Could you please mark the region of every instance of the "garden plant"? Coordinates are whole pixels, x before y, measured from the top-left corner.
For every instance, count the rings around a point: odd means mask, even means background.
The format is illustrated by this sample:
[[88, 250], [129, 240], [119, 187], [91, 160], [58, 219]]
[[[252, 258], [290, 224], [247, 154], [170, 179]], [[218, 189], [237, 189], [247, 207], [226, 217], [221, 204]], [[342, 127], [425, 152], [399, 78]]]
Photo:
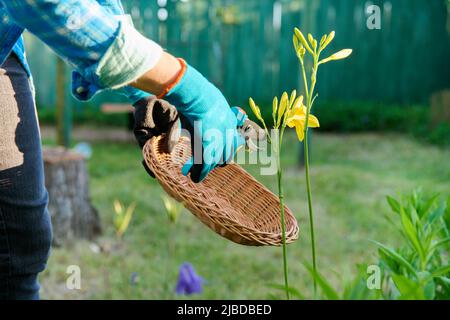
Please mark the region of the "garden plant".
[[[315, 91], [319, 66], [331, 61], [345, 59], [352, 53], [352, 49], [345, 49], [333, 54], [325, 59], [320, 59], [323, 51], [328, 47], [335, 37], [334, 31], [327, 35], [323, 35], [319, 43], [310, 33], [307, 40], [301, 31], [297, 28], [294, 29], [293, 43], [295, 51], [300, 63], [303, 82], [304, 95], [297, 96], [296, 90], [293, 90], [289, 97], [287, 92], [283, 93], [279, 102], [276, 96], [273, 101], [272, 114], [273, 122], [271, 136], [268, 128], [262, 116], [260, 109], [250, 97], [249, 103], [253, 113], [262, 124], [265, 130], [277, 160], [277, 172], [278, 190], [280, 202], [280, 212], [283, 236], [283, 257], [284, 287], [286, 294], [286, 298], [289, 299], [291, 289], [289, 288], [287, 254], [285, 230], [284, 195], [282, 178], [283, 174], [283, 169], [281, 163], [281, 154], [284, 132], [286, 127], [295, 128], [299, 141], [304, 141], [304, 153], [305, 169], [311, 242], [312, 270], [317, 274], [317, 264], [314, 225], [314, 218], [310, 177], [309, 149], [308, 128], [316, 128], [320, 126], [318, 119], [311, 114], [311, 110], [318, 95]], [[306, 56], [312, 57], [312, 68], [309, 73], [306, 69]], [[316, 277], [313, 277], [314, 289], [314, 295], [316, 295], [317, 285]]]

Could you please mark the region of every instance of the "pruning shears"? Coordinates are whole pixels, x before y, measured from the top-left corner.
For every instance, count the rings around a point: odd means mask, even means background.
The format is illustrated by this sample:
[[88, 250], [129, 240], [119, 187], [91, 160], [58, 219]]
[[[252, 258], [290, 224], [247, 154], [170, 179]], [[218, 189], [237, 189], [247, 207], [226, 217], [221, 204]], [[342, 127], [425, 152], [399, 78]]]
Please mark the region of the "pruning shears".
[[[238, 152], [243, 146], [245, 151], [251, 152], [263, 149], [258, 144], [266, 139], [266, 134], [264, 130], [257, 124], [253, 121], [249, 120], [248, 116], [244, 110], [238, 107], [233, 107], [232, 110], [236, 116], [237, 120], [237, 129], [239, 133], [245, 140], [245, 144], [239, 147]], [[183, 117], [179, 116], [178, 119], [169, 130], [167, 142], [167, 150], [171, 151], [178, 142], [182, 132], [179, 128], [189, 128], [190, 124]]]
[[262, 149], [258, 144], [266, 139], [266, 134], [264, 130], [257, 124], [249, 119], [245, 111], [238, 107], [233, 107], [232, 110], [235, 114], [238, 120], [238, 126], [237, 128], [242, 137], [245, 139], [245, 147], [244, 145], [246, 151], [251, 152], [256, 151]]

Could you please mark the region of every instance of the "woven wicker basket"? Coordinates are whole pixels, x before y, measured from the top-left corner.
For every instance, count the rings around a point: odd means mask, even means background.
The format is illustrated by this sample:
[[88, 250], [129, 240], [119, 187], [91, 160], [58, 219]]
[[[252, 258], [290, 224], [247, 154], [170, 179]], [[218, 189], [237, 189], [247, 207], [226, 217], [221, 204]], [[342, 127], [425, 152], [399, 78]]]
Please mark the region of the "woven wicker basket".
[[[233, 163], [226, 166], [217, 168], [211, 172], [203, 182], [195, 184], [190, 179], [181, 174], [181, 167], [191, 155], [190, 141], [185, 137], [181, 137], [170, 154], [167, 150], [167, 144], [165, 140], [165, 135], [151, 138], [143, 148], [143, 153], [146, 164], [154, 173], [158, 181], [168, 194], [180, 202], [206, 225], [220, 235], [236, 243], [251, 246], [259, 246], [268, 245], [277, 246], [282, 244], [282, 238], [279, 200], [272, 192], [258, 182], [254, 178], [238, 165]], [[286, 242], [291, 243], [297, 239], [299, 230], [297, 221], [289, 209], [285, 206], [286, 230]]]

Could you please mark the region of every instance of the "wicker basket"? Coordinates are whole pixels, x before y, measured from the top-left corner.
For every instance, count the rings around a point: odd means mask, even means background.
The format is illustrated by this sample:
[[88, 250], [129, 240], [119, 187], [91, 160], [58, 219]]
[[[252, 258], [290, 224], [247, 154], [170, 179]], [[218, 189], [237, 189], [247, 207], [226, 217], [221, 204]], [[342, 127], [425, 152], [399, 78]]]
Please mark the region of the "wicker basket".
[[[268, 245], [277, 246], [282, 244], [282, 238], [279, 200], [272, 192], [258, 182], [254, 178], [238, 165], [233, 163], [223, 167], [219, 167], [212, 171], [203, 182], [197, 184], [181, 174], [181, 167], [191, 155], [190, 141], [185, 137], [181, 137], [170, 154], [167, 150], [167, 144], [165, 140], [165, 135], [151, 138], [143, 148], [143, 153], [146, 164], [154, 173], [158, 181], [168, 194], [180, 202], [206, 225], [220, 235], [236, 243], [251, 246], [259, 246]], [[291, 243], [297, 239], [299, 230], [297, 221], [289, 209], [285, 206], [286, 230], [286, 242]]]

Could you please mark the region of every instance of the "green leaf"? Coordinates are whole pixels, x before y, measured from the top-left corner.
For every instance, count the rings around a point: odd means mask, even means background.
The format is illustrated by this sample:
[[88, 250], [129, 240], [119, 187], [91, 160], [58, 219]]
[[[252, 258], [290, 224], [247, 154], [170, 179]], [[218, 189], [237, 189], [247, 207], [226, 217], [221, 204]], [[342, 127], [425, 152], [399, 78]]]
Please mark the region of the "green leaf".
[[431, 276], [430, 272], [426, 271], [419, 273], [419, 285], [422, 289], [425, 299], [429, 300], [433, 300], [435, 296], [436, 288], [433, 277]]
[[444, 276], [450, 273], [450, 265], [445, 265], [447, 266], [443, 266], [433, 271], [432, 272], [430, 276], [431, 277], [433, 278], [438, 277]]
[[344, 300], [367, 300], [371, 298], [378, 290], [372, 290], [368, 289], [365, 277], [362, 275], [358, 275], [355, 279], [346, 286], [345, 287], [343, 297]]
[[445, 204], [443, 204], [440, 206], [435, 210], [430, 213], [428, 219], [428, 223], [431, 225], [439, 219], [443, 217], [445, 212], [446, 208]]
[[437, 299], [442, 300], [450, 300], [450, 278], [446, 277], [439, 277], [435, 279], [435, 281], [439, 288], [436, 292], [438, 295]]
[[400, 211], [401, 216], [401, 220], [403, 228], [405, 234], [416, 251], [421, 258], [421, 260], [425, 260], [425, 255], [424, 250], [421, 243], [420, 243], [417, 232], [411, 221], [408, 217], [402, 207]]
[[423, 206], [421, 204], [419, 212], [420, 211], [421, 211], [420, 214], [422, 216], [427, 216], [430, 210], [436, 202], [440, 195], [439, 193], [438, 193], [434, 195], [429, 199], [427, 201]]
[[434, 280], [430, 280], [432, 281], [427, 282], [423, 288], [425, 299], [430, 300], [434, 300], [436, 292], [436, 286]]
[[389, 248], [386, 246], [378, 242], [374, 241], [371, 241], [376, 244], [384, 254], [392, 259], [404, 267], [410, 272], [417, 278], [417, 274], [416, 271], [412, 265], [404, 258], [394, 250]]
[[399, 213], [400, 213], [400, 209], [401, 205], [400, 204], [397, 200], [390, 196], [387, 196], [386, 198], [389, 205], [394, 212]]
[[450, 278], [442, 276], [441, 277], [437, 277], [437, 278], [441, 283], [442, 281], [442, 283], [450, 292]]
[[446, 204], [446, 209], [444, 214], [443, 217], [447, 230], [447, 233], [450, 233], [450, 195], [447, 199]]
[[327, 280], [319, 273], [314, 270], [309, 264], [305, 263], [304, 264], [305, 266], [311, 275], [316, 281], [317, 283], [320, 287], [325, 297], [330, 300], [339, 300], [339, 296], [337, 292]]
[[430, 250], [431, 251], [433, 251], [443, 245], [449, 242], [450, 242], [450, 237], [443, 239], [433, 244]]
[[424, 300], [425, 298], [424, 292], [418, 283], [402, 275], [395, 274], [391, 276], [394, 283], [401, 295], [399, 297], [400, 300]]

